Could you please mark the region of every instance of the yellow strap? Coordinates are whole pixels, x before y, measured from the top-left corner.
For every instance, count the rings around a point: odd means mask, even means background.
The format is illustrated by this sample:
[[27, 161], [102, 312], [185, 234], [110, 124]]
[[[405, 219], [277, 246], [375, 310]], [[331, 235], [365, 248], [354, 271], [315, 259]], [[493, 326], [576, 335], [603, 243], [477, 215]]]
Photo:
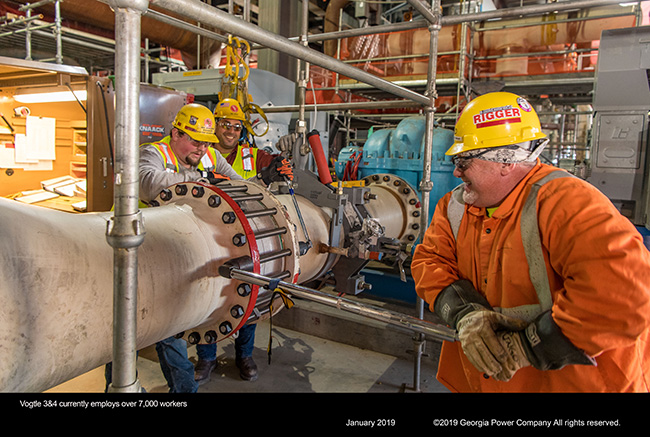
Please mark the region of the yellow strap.
[[278, 294], [281, 298], [285, 307], [289, 309], [293, 307], [294, 303], [284, 290], [278, 287], [277, 287], [272, 294], [269, 306], [270, 316], [269, 321], [270, 325], [269, 334], [269, 340], [267, 348], [268, 363], [271, 364], [271, 358], [272, 340], [273, 336], [272, 333], [273, 325], [272, 327], [273, 309], [273, 301]]
[[[250, 73], [250, 69], [248, 65], [244, 60], [245, 56], [250, 53], [250, 45], [246, 40], [242, 40], [229, 34], [226, 52], [226, 66], [224, 72], [224, 78], [221, 91], [218, 96], [220, 101], [226, 98], [232, 98], [238, 101], [242, 110], [246, 115], [244, 124], [248, 131], [254, 136], [264, 136], [269, 130], [269, 125], [267, 116], [261, 108], [256, 104], [252, 103], [252, 97], [248, 94], [246, 82]], [[264, 120], [266, 124], [266, 128], [263, 133], [256, 135], [252, 128], [250, 121], [250, 115], [257, 112]], [[240, 79], [240, 68], [244, 70], [244, 75]]]
[[[247, 128], [252, 135], [257, 136], [263, 136], [269, 131], [269, 126], [268, 119], [261, 107], [251, 102], [245, 107], [247, 108], [242, 110], [248, 115], [245, 122]], [[256, 135], [253, 130], [249, 120], [250, 120], [250, 114], [254, 112], [258, 113], [264, 120], [266, 124], [266, 128], [264, 132], [260, 134]]]

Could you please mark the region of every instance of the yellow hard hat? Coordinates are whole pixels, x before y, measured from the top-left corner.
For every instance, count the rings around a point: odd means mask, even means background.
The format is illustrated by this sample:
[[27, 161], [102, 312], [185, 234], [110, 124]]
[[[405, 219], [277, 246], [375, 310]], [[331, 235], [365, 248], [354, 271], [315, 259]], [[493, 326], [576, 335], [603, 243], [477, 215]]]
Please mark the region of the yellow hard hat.
[[172, 124], [176, 128], [184, 132], [196, 141], [217, 143], [219, 139], [214, 135], [215, 129], [215, 124], [214, 117], [210, 109], [200, 104], [194, 103], [183, 106], [176, 116]]
[[219, 102], [215, 108], [214, 113], [214, 118], [219, 119], [223, 118], [230, 119], [239, 120], [243, 122], [246, 121], [245, 115], [238, 101], [234, 99], [230, 98], [226, 98]]
[[455, 126], [454, 137], [454, 143], [446, 153], [446, 155], [454, 155], [476, 149], [491, 148], [523, 143], [528, 141], [541, 139], [547, 136], [542, 132], [539, 119], [534, 109], [527, 100], [517, 95], [506, 92], [495, 92], [480, 96], [470, 102], [462, 111]]

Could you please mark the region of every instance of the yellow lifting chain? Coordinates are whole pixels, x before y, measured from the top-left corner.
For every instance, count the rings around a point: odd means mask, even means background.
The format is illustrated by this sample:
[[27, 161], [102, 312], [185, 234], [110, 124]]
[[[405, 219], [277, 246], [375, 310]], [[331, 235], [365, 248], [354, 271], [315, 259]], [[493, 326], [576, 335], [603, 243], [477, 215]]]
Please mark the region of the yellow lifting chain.
[[[250, 45], [246, 40], [242, 40], [229, 34], [226, 52], [226, 63], [221, 91], [218, 95], [220, 102], [224, 99], [229, 98], [236, 100], [239, 104], [246, 117], [244, 124], [249, 133], [256, 136], [263, 136], [268, 132], [269, 126], [267, 117], [261, 108], [257, 104], [253, 103], [252, 98], [248, 93], [247, 86], [247, 82], [250, 72], [249, 65], [245, 62], [245, 58], [250, 54]], [[263, 119], [267, 127], [264, 132], [256, 135], [250, 122], [251, 114], [258, 113]]]

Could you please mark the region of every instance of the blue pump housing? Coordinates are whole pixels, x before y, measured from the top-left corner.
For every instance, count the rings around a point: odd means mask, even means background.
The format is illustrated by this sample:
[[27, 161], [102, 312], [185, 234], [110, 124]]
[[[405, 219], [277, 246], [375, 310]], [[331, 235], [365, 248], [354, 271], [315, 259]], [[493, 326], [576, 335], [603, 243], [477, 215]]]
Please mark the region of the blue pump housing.
[[[417, 191], [421, 199], [420, 183], [423, 175], [423, 168], [425, 121], [423, 116], [406, 117], [394, 128], [376, 130], [368, 138], [363, 147], [347, 147], [342, 149], [339, 154], [335, 169], [338, 179], [343, 180], [346, 164], [362, 154], [358, 163], [357, 178], [361, 179], [370, 175], [382, 173], [394, 174], [409, 183], [413, 189]], [[431, 173], [430, 177], [433, 184], [432, 189], [429, 194], [430, 204], [428, 219], [430, 221], [437, 202], [448, 192], [462, 182], [453, 175], [454, 165], [445, 153], [453, 143], [453, 131], [445, 128], [434, 127], [432, 139], [432, 152]]]

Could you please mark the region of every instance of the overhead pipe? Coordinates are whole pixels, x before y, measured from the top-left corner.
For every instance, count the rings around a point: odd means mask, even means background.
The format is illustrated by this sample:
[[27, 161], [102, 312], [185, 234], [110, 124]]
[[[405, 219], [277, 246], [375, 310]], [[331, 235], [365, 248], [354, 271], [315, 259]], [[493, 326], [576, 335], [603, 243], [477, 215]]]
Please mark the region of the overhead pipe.
[[[619, 0], [574, 0], [570, 1], [551, 3], [540, 5], [533, 5], [501, 9], [489, 11], [442, 16], [440, 22], [441, 26], [460, 24], [464, 22], [478, 22], [497, 19], [518, 18], [525, 16], [535, 16], [550, 13], [591, 8], [622, 3]], [[308, 37], [309, 42], [314, 42], [332, 40], [383, 33], [390, 33], [408, 30], [427, 28], [431, 22], [425, 18], [412, 21], [365, 27], [311, 35]], [[295, 40], [296, 36], [289, 39]]]
[[263, 29], [255, 25], [245, 22], [218, 9], [196, 0], [152, 0], [151, 3], [164, 9], [206, 24], [244, 38], [249, 41], [263, 45], [270, 48], [290, 55], [310, 63], [371, 85], [379, 89], [397, 96], [415, 101], [425, 106], [430, 102], [427, 97], [348, 65], [342, 62], [286, 38]]
[[[382, 100], [380, 101], [356, 102], [328, 103], [304, 105], [305, 111], [313, 111], [317, 109], [324, 112], [334, 111], [357, 110], [364, 110], [385, 109], [400, 108], [421, 107], [421, 104], [408, 100]], [[265, 113], [273, 113], [296, 112], [300, 109], [300, 105], [279, 105], [264, 108]]]

